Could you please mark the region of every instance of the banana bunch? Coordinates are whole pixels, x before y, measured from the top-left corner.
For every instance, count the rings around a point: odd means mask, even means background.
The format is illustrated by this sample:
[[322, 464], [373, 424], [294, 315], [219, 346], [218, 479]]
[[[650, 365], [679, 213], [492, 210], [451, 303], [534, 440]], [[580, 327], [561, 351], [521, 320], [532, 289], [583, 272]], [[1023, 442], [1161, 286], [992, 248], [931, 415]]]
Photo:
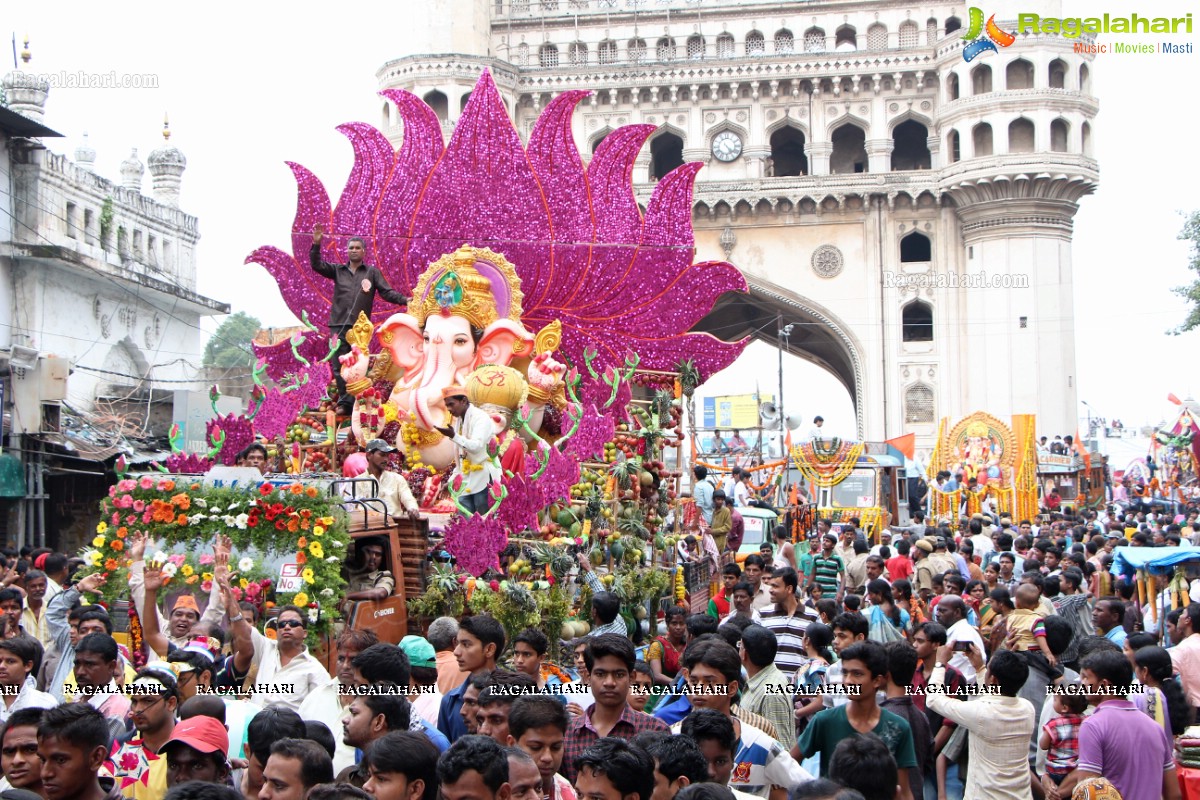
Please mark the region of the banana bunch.
[[1186, 607], [1190, 602], [1189, 595], [1189, 582], [1187, 579], [1185, 570], [1182, 565], [1177, 565], [1168, 587], [1170, 591], [1172, 600], [1172, 610], [1182, 607]]

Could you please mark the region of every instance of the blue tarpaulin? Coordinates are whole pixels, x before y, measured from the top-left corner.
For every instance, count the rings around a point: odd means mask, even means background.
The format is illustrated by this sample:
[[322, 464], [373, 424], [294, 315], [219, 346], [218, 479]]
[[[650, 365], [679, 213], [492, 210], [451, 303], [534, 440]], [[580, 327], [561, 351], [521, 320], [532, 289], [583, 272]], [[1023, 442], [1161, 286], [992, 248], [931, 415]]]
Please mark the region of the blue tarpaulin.
[[1169, 547], [1120, 547], [1115, 549], [1111, 572], [1117, 575], [1131, 575], [1138, 569], [1144, 568], [1153, 574], [1165, 574], [1173, 571], [1174, 566], [1191, 561], [1200, 561], [1200, 547], [1188, 546], [1173, 546]]

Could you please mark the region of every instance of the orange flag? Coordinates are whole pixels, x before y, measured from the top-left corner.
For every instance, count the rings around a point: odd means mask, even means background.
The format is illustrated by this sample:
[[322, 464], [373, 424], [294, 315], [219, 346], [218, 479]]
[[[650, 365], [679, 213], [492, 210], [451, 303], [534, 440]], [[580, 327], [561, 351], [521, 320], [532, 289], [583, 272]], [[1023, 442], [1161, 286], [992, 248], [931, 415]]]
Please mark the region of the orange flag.
[[902, 453], [909, 459], [913, 459], [915, 451], [915, 434], [911, 433], [902, 436], [887, 440], [885, 443], [894, 447]]
[[1073, 444], [1073, 448], [1082, 458], [1085, 464], [1085, 469], [1090, 470], [1091, 468], [1091, 454], [1083, 447], [1078, 428], [1077, 428]]
[[1176, 405], [1181, 405], [1182, 401], [1175, 395], [1173, 393], [1169, 393], [1167, 397], [1168, 401]]

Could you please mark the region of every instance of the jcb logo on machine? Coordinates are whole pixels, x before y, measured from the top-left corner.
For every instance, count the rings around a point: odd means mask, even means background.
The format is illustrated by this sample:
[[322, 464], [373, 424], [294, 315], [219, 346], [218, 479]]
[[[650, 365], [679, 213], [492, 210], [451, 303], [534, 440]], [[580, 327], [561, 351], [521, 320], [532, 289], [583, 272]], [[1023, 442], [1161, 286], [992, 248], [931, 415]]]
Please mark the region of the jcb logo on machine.
[[386, 608], [374, 612], [373, 617], [377, 618], [394, 614], [395, 612], [395, 608]]

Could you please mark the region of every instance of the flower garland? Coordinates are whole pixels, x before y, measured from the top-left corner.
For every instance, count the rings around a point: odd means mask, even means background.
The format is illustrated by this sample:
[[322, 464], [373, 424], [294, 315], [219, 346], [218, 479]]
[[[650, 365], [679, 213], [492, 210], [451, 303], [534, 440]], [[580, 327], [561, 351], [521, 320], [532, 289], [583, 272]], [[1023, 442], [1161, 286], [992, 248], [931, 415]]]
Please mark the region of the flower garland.
[[837, 461], [825, 462], [825, 456], [816, 454], [811, 445], [794, 446], [791, 452], [796, 465], [806, 480], [812, 485], [822, 488], [828, 488], [839, 484], [854, 470], [865, 447], [864, 443], [859, 442], [849, 445], [842, 443], [839, 448], [840, 457]]
[[[231, 538], [239, 567], [244, 570], [234, 588], [235, 594], [264, 606], [290, 603], [309, 610], [311, 644], [333, 625], [332, 615], [321, 615], [321, 608], [334, 608], [346, 590], [340, 567], [345, 561], [349, 538], [347, 519], [336, 499], [323, 494], [317, 487], [296, 483], [278, 486], [265, 482], [256, 487], [216, 487], [198, 483], [178, 483], [174, 478], [145, 476], [121, 480], [111, 488], [101, 507], [101, 521], [89, 546], [83, 552], [85, 574], [104, 572], [106, 579], [101, 596], [111, 604], [124, 597], [129, 581], [128, 538], [139, 531], [165, 548], [187, 548], [187, 554], [158, 553], [154, 558], [164, 563], [164, 578], [205, 591], [211, 589], [212, 573], [204, 568], [213, 561], [210, 554], [196, 555], [220, 534]], [[253, 554], [294, 556], [292, 561], [302, 569], [300, 591], [280, 592], [269, 576], [254, 574]]]

